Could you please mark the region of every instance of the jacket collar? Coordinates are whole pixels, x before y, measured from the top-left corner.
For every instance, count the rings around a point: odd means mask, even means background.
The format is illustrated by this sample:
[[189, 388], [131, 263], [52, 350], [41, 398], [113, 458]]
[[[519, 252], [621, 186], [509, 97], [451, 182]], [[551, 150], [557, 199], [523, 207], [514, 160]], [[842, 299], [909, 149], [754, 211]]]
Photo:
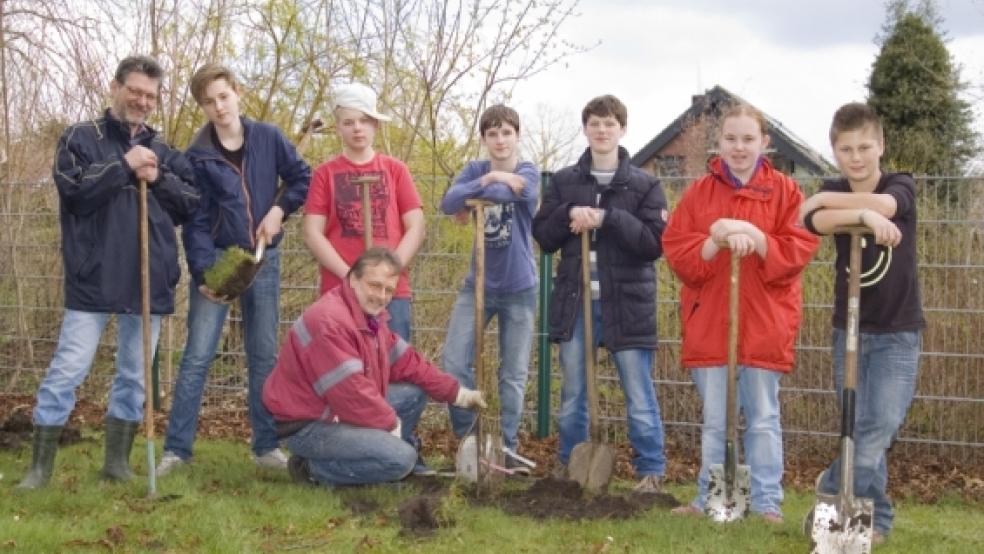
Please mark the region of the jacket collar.
[[[629, 182], [629, 174], [631, 169], [631, 165], [628, 151], [622, 146], [618, 146], [618, 166], [612, 180], [612, 185], [619, 184], [625, 184]], [[576, 165], [579, 172], [585, 175], [590, 175], [592, 158], [590, 147], [583, 152]]]
[[[202, 156], [206, 155], [210, 156], [221, 157], [221, 153], [212, 138], [212, 130], [214, 126], [211, 122], [207, 122], [202, 128], [197, 131], [190, 144], [189, 151], [194, 151], [197, 155]], [[241, 121], [244, 133], [244, 147], [254, 125], [253, 121], [243, 116], [239, 116]]]
[[[354, 290], [349, 283], [346, 276], [339, 286], [340, 290], [339, 294], [355, 325], [358, 330], [371, 333], [367, 319], [367, 315], [362, 309], [355, 294]], [[377, 317], [378, 323], [388, 322], [390, 317], [387, 311], [383, 310]]]
[[756, 170], [749, 181], [739, 188], [735, 187], [730, 172], [722, 158], [717, 156], [708, 161], [708, 170], [718, 182], [739, 194], [746, 196], [760, 198], [768, 198], [774, 190], [773, 175], [776, 171], [767, 157], [761, 157]]
[[104, 119], [106, 123], [107, 133], [117, 134], [124, 141], [130, 143], [137, 142], [148, 147], [156, 134], [155, 130], [145, 124], [141, 125], [140, 129], [136, 135], [131, 135], [130, 125], [116, 117], [111, 108], [107, 108], [104, 112]]

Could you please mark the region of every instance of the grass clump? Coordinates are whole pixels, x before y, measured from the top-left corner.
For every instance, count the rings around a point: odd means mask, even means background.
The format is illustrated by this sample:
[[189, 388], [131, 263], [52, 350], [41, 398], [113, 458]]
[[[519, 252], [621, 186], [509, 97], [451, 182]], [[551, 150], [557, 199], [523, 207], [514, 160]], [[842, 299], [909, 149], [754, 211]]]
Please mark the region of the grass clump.
[[225, 250], [216, 262], [204, 272], [205, 285], [212, 291], [221, 294], [230, 294], [229, 288], [242, 279], [243, 269], [250, 268], [253, 264], [255, 259], [253, 254], [237, 246], [233, 246]]

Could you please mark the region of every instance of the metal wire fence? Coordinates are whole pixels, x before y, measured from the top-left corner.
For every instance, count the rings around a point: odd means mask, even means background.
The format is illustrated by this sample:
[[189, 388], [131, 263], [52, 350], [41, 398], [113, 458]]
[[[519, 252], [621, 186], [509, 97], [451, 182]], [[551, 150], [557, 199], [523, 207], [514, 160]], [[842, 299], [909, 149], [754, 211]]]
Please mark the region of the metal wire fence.
[[[919, 270], [927, 321], [917, 395], [898, 440], [905, 452], [928, 452], [958, 459], [979, 457], [984, 451], [984, 290], [984, 257], [980, 224], [984, 210], [984, 183], [978, 178], [919, 178]], [[0, 348], [0, 394], [31, 394], [37, 389], [57, 340], [62, 312], [62, 269], [57, 195], [52, 183], [2, 184], [0, 218]], [[827, 240], [803, 276], [803, 321], [797, 342], [797, 363], [793, 374], [784, 377], [781, 393], [783, 428], [788, 453], [808, 455], [818, 448], [832, 448], [839, 421], [830, 351], [830, 316], [833, 293], [832, 245]], [[414, 291], [414, 344], [431, 359], [439, 362], [451, 306], [468, 268], [472, 228], [457, 226], [436, 209], [447, 183], [444, 179], [417, 179], [428, 220], [428, 238], [411, 271]], [[699, 440], [700, 403], [693, 385], [679, 363], [680, 324], [677, 315], [678, 285], [667, 265], [658, 261], [659, 350], [653, 366], [666, 430], [693, 447]], [[245, 408], [245, 366], [240, 315], [234, 306], [211, 370], [203, 409]], [[317, 268], [298, 235], [299, 217], [291, 217], [282, 246], [281, 327], [282, 333], [317, 295]], [[186, 273], [178, 287], [176, 314], [164, 320], [159, 349], [160, 390], [166, 405], [185, 341], [188, 286]], [[613, 367], [603, 360], [601, 371], [602, 414], [612, 438], [625, 438], [624, 403]], [[80, 390], [80, 397], [104, 401], [112, 373], [115, 333], [111, 327], [104, 335], [89, 378]], [[560, 394], [556, 348], [552, 351], [549, 406], [538, 406], [537, 351], [533, 355], [527, 398], [526, 430], [537, 431], [537, 408], [556, 410]], [[672, 207], [691, 179], [681, 178], [663, 181]], [[495, 367], [497, 343], [493, 323], [486, 344], [487, 367]], [[808, 195], [819, 187], [818, 179], [800, 182]]]

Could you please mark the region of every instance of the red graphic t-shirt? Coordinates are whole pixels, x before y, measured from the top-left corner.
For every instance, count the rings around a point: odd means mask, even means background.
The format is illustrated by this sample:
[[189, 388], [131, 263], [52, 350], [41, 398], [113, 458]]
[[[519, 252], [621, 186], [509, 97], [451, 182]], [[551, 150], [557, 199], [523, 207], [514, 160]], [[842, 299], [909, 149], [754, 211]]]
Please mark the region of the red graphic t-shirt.
[[[378, 153], [369, 161], [359, 165], [340, 155], [324, 163], [317, 168], [312, 178], [305, 207], [305, 214], [321, 215], [327, 218], [325, 236], [347, 264], [351, 265], [364, 250], [362, 202], [363, 189], [369, 190], [371, 204], [373, 245], [395, 249], [404, 235], [402, 215], [422, 205], [418, 194], [407, 166], [397, 159]], [[340, 284], [341, 280], [325, 268], [321, 266], [321, 295]], [[407, 270], [403, 269], [394, 296], [408, 299], [411, 294]], [[368, 186], [351, 182], [357, 178], [373, 178], [376, 182]]]

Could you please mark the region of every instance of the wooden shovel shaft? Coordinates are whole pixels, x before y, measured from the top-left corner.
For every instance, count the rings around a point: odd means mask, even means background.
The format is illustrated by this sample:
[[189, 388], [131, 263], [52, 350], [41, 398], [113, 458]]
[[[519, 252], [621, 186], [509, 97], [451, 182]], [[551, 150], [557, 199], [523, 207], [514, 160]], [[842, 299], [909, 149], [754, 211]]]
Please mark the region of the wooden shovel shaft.
[[[474, 211], [475, 230], [474, 249], [475, 267], [474, 282], [475, 290], [474, 333], [473, 363], [475, 370], [475, 381], [478, 388], [485, 388], [490, 395], [493, 391], [486, 386], [487, 376], [482, 354], [484, 347], [484, 310], [486, 269], [485, 264], [485, 207], [491, 203], [482, 200], [472, 199], [465, 202]], [[482, 463], [483, 448], [488, 442], [487, 436], [490, 430], [480, 423], [482, 416], [478, 413], [476, 428], [477, 481], [481, 484], [488, 484], [489, 467]]]
[[590, 231], [585, 230], [581, 232], [582, 290], [583, 310], [584, 349], [586, 376], [585, 374], [588, 400], [590, 437], [593, 442], [600, 442], [601, 427], [599, 421], [599, 398], [596, 380], [595, 353], [595, 344], [593, 334], [593, 329], [590, 254]]
[[[738, 463], [738, 439], [737, 424], [739, 416], [737, 399], [738, 379], [737, 365], [738, 361], [739, 305], [740, 267], [741, 257], [732, 250], [730, 254], [730, 280], [729, 303], [727, 387], [726, 408], [726, 435], [727, 439], [725, 458], [725, 483], [729, 488], [733, 488], [735, 483]], [[732, 491], [728, 490], [729, 499]]]
[[476, 375], [476, 383], [482, 386], [485, 375], [482, 355], [484, 344], [484, 310], [486, 269], [484, 232], [485, 228], [485, 213], [484, 208], [491, 204], [485, 200], [467, 200], [465, 204], [473, 210], [475, 217], [475, 242], [474, 246], [475, 258], [475, 273], [474, 277], [475, 287], [474, 355], [473, 356]]
[[871, 231], [866, 227], [854, 227], [849, 229], [850, 237], [850, 254], [848, 278], [847, 319], [847, 334], [845, 348], [843, 387], [841, 401], [842, 405], [841, 438], [841, 474], [839, 495], [845, 504], [853, 502], [853, 457], [854, 445], [853, 441], [855, 413], [859, 332], [861, 265], [861, 241], [863, 233]]
[[376, 176], [365, 175], [354, 178], [350, 182], [360, 187], [363, 224], [363, 230], [364, 246], [366, 250], [372, 248], [373, 234], [373, 223], [371, 197], [372, 195], [372, 186], [379, 182]]
[[739, 294], [740, 272], [740, 256], [732, 251], [730, 257], [730, 266], [729, 323], [727, 382], [728, 391], [727, 400], [726, 430], [728, 439], [737, 442], [737, 421], [738, 417], [737, 394], [737, 370], [739, 322]]
[[149, 260], [149, 238], [147, 184], [142, 178], [139, 182], [139, 205], [138, 209], [139, 227], [138, 235], [140, 246], [140, 278], [143, 364], [144, 368], [144, 389], [145, 395], [144, 418], [145, 430], [148, 447], [149, 480], [148, 484], [150, 496], [155, 494], [156, 484], [155, 484], [153, 444], [154, 437], [153, 408], [152, 396], [148, 390], [152, 381], [152, 347], [150, 303]]

